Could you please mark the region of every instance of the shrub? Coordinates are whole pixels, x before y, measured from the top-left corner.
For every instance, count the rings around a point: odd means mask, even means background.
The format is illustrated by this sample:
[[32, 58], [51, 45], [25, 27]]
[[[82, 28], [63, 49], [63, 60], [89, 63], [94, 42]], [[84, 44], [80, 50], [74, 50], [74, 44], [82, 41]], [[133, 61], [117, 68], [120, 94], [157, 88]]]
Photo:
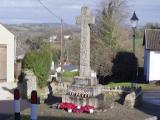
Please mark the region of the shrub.
[[47, 79], [48, 81], [49, 74], [51, 63], [52, 58], [50, 50], [45, 49], [45, 48], [45, 47], [38, 50], [33, 50], [29, 52], [26, 54], [22, 63], [23, 70], [24, 69], [28, 69], [32, 70], [37, 77], [38, 79], [38, 86], [42, 88], [43, 87], [47, 84]]
[[129, 82], [136, 79], [137, 70], [138, 62], [136, 57], [133, 53], [125, 52], [118, 52], [114, 60], [113, 61], [113, 66], [112, 71], [114, 78], [115, 76], [117, 80], [113, 82]]

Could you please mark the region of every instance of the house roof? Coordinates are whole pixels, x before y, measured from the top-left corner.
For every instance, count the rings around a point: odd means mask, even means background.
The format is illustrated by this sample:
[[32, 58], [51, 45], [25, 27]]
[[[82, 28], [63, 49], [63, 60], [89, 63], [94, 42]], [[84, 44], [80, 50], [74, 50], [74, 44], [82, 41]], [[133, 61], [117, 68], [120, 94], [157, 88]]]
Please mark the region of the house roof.
[[143, 45], [145, 45], [145, 48], [151, 50], [160, 51], [160, 29], [146, 29], [144, 35]]
[[78, 68], [76, 67], [78, 66], [71, 64], [65, 64], [67, 65], [63, 65], [63, 69], [67, 71], [71, 71]]

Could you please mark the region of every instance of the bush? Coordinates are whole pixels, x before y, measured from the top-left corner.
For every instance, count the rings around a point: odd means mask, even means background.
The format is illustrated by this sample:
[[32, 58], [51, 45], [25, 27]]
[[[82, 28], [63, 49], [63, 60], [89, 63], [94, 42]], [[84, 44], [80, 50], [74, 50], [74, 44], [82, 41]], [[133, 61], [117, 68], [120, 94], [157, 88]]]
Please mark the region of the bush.
[[137, 70], [138, 62], [136, 57], [133, 53], [125, 52], [118, 52], [114, 60], [113, 61], [113, 66], [112, 71], [114, 78], [115, 76], [116, 81], [113, 82], [131, 82], [131, 81], [136, 79]]
[[23, 70], [24, 69], [28, 69], [32, 70], [37, 77], [38, 79], [38, 86], [42, 88], [43, 87], [47, 84], [47, 79], [48, 81], [49, 74], [52, 58], [52, 56], [50, 50], [49, 50], [44, 47], [38, 50], [35, 50], [31, 51], [26, 54], [22, 63]]

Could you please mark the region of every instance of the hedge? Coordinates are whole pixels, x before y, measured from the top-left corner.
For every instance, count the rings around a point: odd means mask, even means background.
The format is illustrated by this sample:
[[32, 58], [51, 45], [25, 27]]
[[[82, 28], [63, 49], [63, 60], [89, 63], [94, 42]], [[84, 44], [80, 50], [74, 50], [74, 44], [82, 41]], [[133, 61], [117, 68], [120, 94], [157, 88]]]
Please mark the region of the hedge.
[[25, 55], [23, 62], [22, 60], [22, 65], [23, 69], [28, 69], [32, 70], [37, 77], [38, 81], [38, 86], [42, 88], [43, 87], [47, 85], [47, 81], [49, 77], [49, 73], [52, 60], [52, 56], [50, 50], [45, 49], [45, 48], [45, 47], [38, 50], [33, 50], [29, 52]]

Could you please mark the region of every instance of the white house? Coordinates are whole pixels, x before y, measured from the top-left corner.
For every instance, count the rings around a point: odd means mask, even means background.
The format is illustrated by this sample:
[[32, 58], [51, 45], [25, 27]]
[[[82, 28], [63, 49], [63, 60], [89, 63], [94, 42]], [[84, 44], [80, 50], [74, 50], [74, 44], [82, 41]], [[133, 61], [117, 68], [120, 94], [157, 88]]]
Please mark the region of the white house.
[[16, 41], [14, 35], [9, 31], [2, 25], [0, 23], [0, 82], [13, 82], [14, 80], [14, 64], [16, 56], [15, 54], [16, 52]]
[[64, 35], [64, 39], [72, 39], [71, 35]]
[[57, 38], [58, 37], [54, 35], [49, 37], [49, 42], [55, 42], [55, 41]]
[[144, 73], [145, 77], [148, 82], [152, 82], [160, 80], [160, 30], [156, 29], [146, 29], [144, 35], [143, 46], [144, 44]]

